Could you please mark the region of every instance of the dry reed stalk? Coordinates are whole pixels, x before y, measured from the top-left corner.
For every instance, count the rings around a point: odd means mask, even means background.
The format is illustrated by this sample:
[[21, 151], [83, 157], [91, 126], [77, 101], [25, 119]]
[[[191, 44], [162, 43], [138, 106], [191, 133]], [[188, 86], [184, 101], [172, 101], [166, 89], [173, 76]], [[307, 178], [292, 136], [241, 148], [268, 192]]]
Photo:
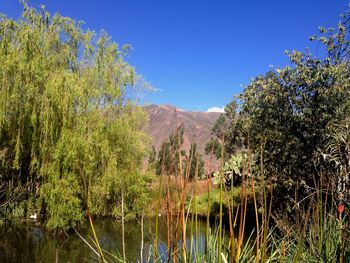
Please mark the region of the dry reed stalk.
[[181, 217], [182, 237], [182, 254], [184, 262], [186, 263], [186, 234], [185, 215], [185, 185], [186, 187], [185, 180], [185, 175], [183, 172], [183, 166], [180, 145], [181, 143], [180, 136], [178, 133], [178, 148], [179, 168], [179, 174], [181, 181], [181, 198], [180, 205]]
[[272, 185], [270, 185], [270, 201], [268, 205], [267, 196], [267, 186], [266, 181], [264, 175], [264, 148], [265, 142], [260, 143], [260, 171], [263, 182], [263, 206], [262, 225], [262, 229], [260, 245], [261, 251], [261, 261], [264, 262], [266, 261], [267, 247], [268, 246], [267, 242], [269, 230], [269, 222], [271, 217], [272, 205], [272, 197], [273, 199], [272, 190]]
[[167, 244], [168, 254], [168, 258], [167, 262], [169, 263], [171, 258], [171, 252], [172, 252], [171, 248], [172, 230], [172, 211], [170, 193], [170, 174], [168, 175], [167, 186], [167, 204], [166, 208], [167, 224]]
[[[229, 214], [229, 223], [230, 239], [230, 262], [233, 263], [234, 255], [234, 237], [232, 221], [232, 214], [230, 202], [229, 200], [229, 207], [228, 205], [229, 212], [228, 210]], [[232, 185], [231, 186], [232, 188]]]
[[[243, 244], [246, 217], [247, 205], [247, 196], [245, 188], [245, 178], [247, 174], [247, 169], [245, 165], [243, 165], [242, 178], [241, 188], [240, 197], [240, 218], [238, 235], [236, 255], [236, 262], [238, 262], [240, 257], [242, 244]], [[238, 209], [237, 212], [238, 214]]]
[[222, 226], [223, 200], [223, 181], [222, 183], [223, 178], [223, 174], [224, 158], [224, 136], [222, 136], [221, 143], [221, 159], [220, 178], [220, 195], [219, 199], [220, 204], [219, 221], [219, 232], [218, 251], [218, 262], [220, 263], [222, 259], [221, 255], [222, 253]]
[[[196, 198], [195, 192], [194, 194], [193, 191], [192, 191], [190, 200], [186, 216], [185, 225], [187, 225], [188, 219], [188, 217], [191, 210], [191, 219], [190, 238], [190, 247], [189, 262], [192, 262], [193, 244], [193, 232], [194, 218], [194, 214], [191, 208], [192, 206], [192, 202], [193, 196], [195, 200]], [[188, 163], [187, 164], [186, 171], [187, 175], [186, 178], [190, 178], [190, 170], [192, 161], [193, 151], [193, 147], [190, 155], [190, 159]], [[186, 245], [186, 240], [182, 242], [185, 242], [185, 247]], [[198, 161], [197, 164], [198, 166]]]
[[140, 254], [140, 263], [143, 263], [143, 257], [144, 241], [144, 230], [143, 226], [144, 224], [143, 222], [144, 216], [142, 212], [141, 219], [141, 225], [140, 223], [141, 227], [140, 225], [141, 229], [141, 239]]
[[[170, 263], [172, 251], [171, 241], [172, 239], [172, 216], [173, 218], [172, 211], [172, 206], [170, 189], [171, 179], [171, 172], [173, 169], [172, 161], [170, 164], [170, 170], [168, 174], [166, 174], [165, 169], [164, 163], [165, 157], [165, 150], [163, 154], [162, 171], [162, 176], [167, 176], [166, 191], [166, 212], [167, 232], [167, 249], [168, 253], [167, 262]], [[173, 156], [174, 151], [172, 146], [170, 151], [170, 155]]]
[[[192, 258], [193, 246], [193, 235], [194, 219], [194, 215], [192, 211], [191, 213], [191, 221], [190, 236], [190, 247], [189, 262], [192, 262]], [[192, 195], [191, 198], [192, 200]]]
[[[88, 202], [86, 203], [87, 207], [86, 209], [90, 225], [91, 229], [92, 229], [93, 235], [98, 251], [99, 255], [103, 262], [107, 262], [100, 246], [96, 233], [93, 223], [93, 221], [91, 215], [89, 211]], [[78, 234], [82, 239], [86, 243], [91, 247], [85, 239], [80, 236], [80, 234], [74, 229], [76, 233], [78, 233]], [[89, 192], [87, 190], [86, 195], [86, 200], [88, 200], [88, 194]], [[93, 251], [95, 251], [94, 248]]]
[[92, 219], [91, 215], [89, 211], [90, 210], [87, 210], [87, 214], [89, 219], [90, 224], [93, 234], [94, 239], [97, 247], [98, 249], [99, 254], [103, 262], [107, 262], [105, 258], [99, 243], [95, 230]]
[[195, 186], [194, 194], [195, 200], [194, 199], [195, 211], [195, 239], [196, 247], [195, 252], [196, 250], [196, 256], [198, 253], [198, 212], [197, 195], [197, 182], [199, 166], [198, 159], [198, 155], [197, 153], [195, 177], [195, 182], [194, 186]]
[[[175, 238], [174, 249], [173, 258], [173, 262], [177, 262], [177, 249], [178, 243], [180, 239], [180, 234], [179, 232], [181, 231], [182, 240], [186, 235], [186, 229], [184, 226], [185, 220], [185, 216], [184, 205], [183, 205], [185, 182], [183, 174], [183, 168], [181, 152], [180, 147], [181, 146], [180, 133], [179, 134], [180, 129], [183, 125], [183, 123], [180, 125], [178, 122], [177, 132], [176, 132], [178, 140], [178, 146], [177, 144], [176, 154], [178, 155], [179, 161], [179, 170], [178, 179], [181, 191], [180, 196], [180, 205], [179, 210], [175, 213], [177, 213], [176, 225]], [[182, 246], [182, 252], [183, 256], [186, 252], [186, 249], [183, 243]]]
[[[158, 195], [157, 201], [158, 205], [157, 206], [156, 213], [155, 218], [156, 216], [155, 228], [156, 226], [156, 231], [154, 241], [153, 257], [154, 261], [156, 260], [157, 256], [158, 238], [158, 229], [159, 219], [159, 215], [160, 199]], [[158, 194], [161, 193], [163, 181], [163, 179], [165, 175], [165, 151], [163, 151], [162, 165], [161, 168], [161, 178], [159, 184]]]
[[259, 254], [260, 248], [260, 236], [259, 238], [260, 230], [259, 219], [257, 203], [255, 188], [255, 181], [252, 175], [252, 153], [250, 148], [248, 148], [248, 176], [249, 174], [251, 178], [250, 182], [251, 181], [252, 190], [254, 207], [255, 218], [256, 228], [256, 236], [257, 234], [256, 241], [256, 262], [259, 262], [260, 258], [260, 252]]
[[122, 188], [122, 248], [123, 262], [126, 262], [126, 258], [125, 245], [125, 232], [124, 215], [124, 188]]
[[[158, 231], [159, 217], [159, 213], [158, 213], [156, 215], [156, 230], [154, 242], [154, 252], [153, 259], [155, 262], [157, 257], [158, 243], [158, 233], [159, 235]], [[158, 212], [158, 209], [157, 211]]]
[[207, 255], [208, 251], [209, 242], [210, 228], [210, 204], [211, 206], [210, 197], [210, 178], [208, 173], [207, 178], [207, 200], [208, 198], [207, 205], [207, 211], [206, 226], [205, 243], [205, 252]]
[[[297, 252], [294, 257], [293, 259], [293, 263], [297, 263], [301, 261], [299, 259], [301, 252], [301, 246], [303, 246], [303, 238], [305, 237], [308, 223], [309, 219], [309, 216], [311, 212], [311, 205], [310, 205], [307, 211], [307, 213], [305, 217], [304, 222], [302, 233], [301, 234], [298, 228], [298, 236], [299, 234], [298, 241]], [[315, 198], [312, 196], [311, 204], [313, 202], [313, 198]]]
[[210, 159], [209, 168], [209, 172], [207, 175], [207, 200], [208, 198], [207, 205], [206, 226], [205, 243], [205, 254], [209, 253], [208, 252], [209, 241], [210, 229], [210, 205], [211, 207], [210, 199], [210, 195], [211, 177], [212, 168], [212, 164], [213, 160], [212, 160], [214, 152], [214, 145], [212, 145]]

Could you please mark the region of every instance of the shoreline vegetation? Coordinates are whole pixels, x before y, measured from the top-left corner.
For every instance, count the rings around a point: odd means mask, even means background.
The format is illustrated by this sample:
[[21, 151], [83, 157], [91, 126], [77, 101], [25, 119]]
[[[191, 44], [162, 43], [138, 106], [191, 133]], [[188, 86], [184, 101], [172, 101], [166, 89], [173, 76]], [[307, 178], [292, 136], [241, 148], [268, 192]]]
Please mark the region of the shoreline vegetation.
[[[57, 14], [51, 15], [43, 8], [36, 10], [23, 1], [23, 15], [16, 21], [0, 15], [0, 223], [9, 222], [24, 218], [36, 220], [46, 229], [55, 233], [74, 232], [96, 255], [96, 262], [129, 262], [125, 241], [125, 225], [128, 220], [138, 219], [141, 238], [139, 262], [350, 262], [350, 228], [349, 224], [350, 188], [350, 12], [346, 10], [336, 28], [319, 27], [320, 35], [310, 37], [310, 41], [317, 41], [324, 47], [325, 57], [315, 57], [309, 52], [291, 51], [286, 53], [290, 60], [290, 66], [278, 68], [252, 80], [242, 93], [225, 107], [225, 113], [219, 117], [212, 129], [212, 138], [205, 147], [205, 153], [221, 165], [218, 171], [205, 173], [203, 160], [194, 140], [188, 152], [183, 147], [184, 124], [177, 121], [177, 129], [162, 145], [157, 154], [146, 132], [147, 116], [135, 97], [138, 92], [145, 91], [150, 88], [124, 59], [131, 46], [119, 47], [105, 31], [98, 33], [84, 29], [81, 22]], [[121, 251], [105, 251], [94, 223], [100, 217], [112, 217], [117, 219], [122, 228]], [[154, 220], [153, 244], [146, 249], [144, 240], [145, 218]], [[160, 250], [159, 225], [160, 216], [166, 220], [166, 249]], [[91, 238], [83, 237], [76, 228], [83, 222], [88, 222], [92, 232]], [[205, 236], [199, 234], [199, 220], [205, 220]], [[143, 161], [148, 158], [148, 167], [144, 169]]]

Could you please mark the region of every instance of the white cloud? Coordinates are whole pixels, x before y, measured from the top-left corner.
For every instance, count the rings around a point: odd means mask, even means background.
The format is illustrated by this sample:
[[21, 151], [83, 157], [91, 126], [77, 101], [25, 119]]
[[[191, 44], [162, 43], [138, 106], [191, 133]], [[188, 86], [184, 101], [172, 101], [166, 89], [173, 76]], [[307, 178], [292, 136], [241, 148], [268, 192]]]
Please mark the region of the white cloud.
[[224, 112], [224, 107], [212, 107], [208, 109], [207, 112], [213, 112], [224, 113], [225, 111]]

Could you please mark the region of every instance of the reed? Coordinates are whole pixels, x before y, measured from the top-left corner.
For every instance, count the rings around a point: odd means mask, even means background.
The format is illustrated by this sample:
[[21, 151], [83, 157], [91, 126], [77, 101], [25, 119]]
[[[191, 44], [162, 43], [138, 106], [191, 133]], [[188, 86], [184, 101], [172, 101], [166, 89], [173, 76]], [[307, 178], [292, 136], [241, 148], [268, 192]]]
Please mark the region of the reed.
[[222, 136], [221, 143], [221, 159], [220, 178], [220, 197], [219, 202], [220, 202], [219, 221], [219, 233], [218, 252], [218, 262], [220, 263], [221, 261], [222, 247], [222, 225], [223, 207], [223, 176], [224, 170], [223, 172], [224, 160], [224, 136]]
[[124, 212], [124, 189], [122, 190], [121, 205], [121, 209], [122, 207], [121, 211], [122, 215], [121, 214], [122, 226], [122, 250], [123, 258], [123, 262], [126, 262], [126, 258], [125, 243], [125, 224], [124, 219], [125, 221]]
[[197, 157], [196, 167], [195, 174], [195, 182], [194, 199], [194, 206], [195, 212], [194, 216], [195, 222], [195, 245], [196, 243], [195, 250], [196, 254], [200, 253], [199, 252], [198, 246], [199, 244], [198, 233], [198, 211], [197, 194], [197, 186], [198, 172], [199, 168], [198, 155]]
[[[231, 192], [225, 192], [223, 187], [224, 175], [224, 158], [223, 153], [224, 143], [223, 139], [221, 146], [221, 161], [219, 193], [219, 225], [215, 228], [211, 229], [209, 219], [211, 208], [211, 178], [207, 175], [207, 214], [205, 232], [205, 245], [202, 251], [199, 246], [200, 239], [198, 225], [198, 196], [197, 189], [198, 167], [197, 163], [192, 188], [187, 192], [187, 186], [190, 176], [190, 169], [192, 158], [187, 158], [183, 164], [179, 139], [177, 147], [172, 153], [179, 156], [179, 175], [173, 182], [171, 176], [162, 171], [162, 176], [159, 182], [159, 192], [162, 191], [163, 178], [166, 178], [167, 250], [163, 251], [158, 250], [160, 244], [158, 229], [159, 219], [158, 215], [160, 202], [157, 207], [155, 235], [152, 246], [149, 243], [149, 251], [143, 254], [143, 242], [141, 243], [140, 262], [230, 262], [234, 263], [257, 262], [350, 262], [350, 249], [347, 244], [350, 234], [347, 215], [337, 212], [334, 195], [334, 186], [331, 182], [323, 183], [324, 177], [320, 173], [320, 179], [315, 181], [314, 193], [299, 201], [298, 191], [295, 191], [295, 223], [289, 223], [291, 231], [288, 235], [281, 237], [278, 233], [283, 230], [271, 226], [273, 195], [273, 185], [265, 178], [264, 167], [263, 144], [260, 149], [259, 180], [253, 175], [252, 160], [252, 150], [248, 149], [248, 153], [242, 162], [241, 169], [242, 181], [239, 194], [240, 200], [235, 208], [234, 204], [233, 183], [233, 175], [231, 179]], [[89, 217], [94, 241], [92, 245], [85, 241], [102, 262], [128, 262], [127, 256], [124, 251], [124, 245], [122, 255], [106, 252], [101, 248], [90, 216]], [[247, 209], [249, 197], [252, 203], [255, 220], [255, 230], [247, 235], [246, 231]], [[224, 239], [223, 212], [224, 199], [228, 209], [229, 238], [226, 244]], [[186, 226], [189, 221], [189, 248], [187, 245]], [[141, 231], [143, 234], [143, 215], [141, 221]], [[186, 208], [186, 201], [189, 197], [189, 201]], [[251, 188], [251, 195], [247, 193]], [[237, 230], [237, 239], [234, 235]], [[256, 198], [260, 192], [260, 198]]]
[[210, 216], [211, 204], [210, 200], [211, 196], [210, 195], [210, 190], [211, 183], [209, 175], [210, 176], [208, 173], [207, 180], [207, 206], [206, 223], [206, 227], [205, 242], [205, 246], [206, 254], [208, 251], [209, 241], [209, 237], [211, 233], [210, 232]]

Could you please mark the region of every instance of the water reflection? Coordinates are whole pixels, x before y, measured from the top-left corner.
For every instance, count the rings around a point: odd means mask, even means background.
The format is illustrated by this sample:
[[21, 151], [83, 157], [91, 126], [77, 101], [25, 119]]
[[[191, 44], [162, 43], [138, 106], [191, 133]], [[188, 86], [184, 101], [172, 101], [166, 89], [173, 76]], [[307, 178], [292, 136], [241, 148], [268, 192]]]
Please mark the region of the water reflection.
[[[59, 236], [55, 234], [48, 232], [37, 226], [26, 223], [17, 223], [15, 224], [5, 224], [0, 226], [0, 262], [64, 262], [69, 262], [71, 263], [88, 261], [92, 259], [96, 259], [96, 255], [92, 252], [74, 232], [67, 233]], [[112, 219], [95, 219], [95, 225], [96, 231], [102, 248], [117, 254], [122, 251], [121, 242], [122, 238], [121, 233], [121, 224]], [[126, 222], [125, 229], [126, 254], [129, 260], [136, 263], [140, 256], [141, 234], [141, 229], [138, 221]], [[147, 255], [151, 245], [153, 244], [155, 229], [154, 220], [144, 220], [144, 255]], [[167, 229], [165, 220], [162, 217], [159, 223], [159, 244], [158, 248], [160, 253], [166, 254]], [[203, 250], [205, 243], [205, 222], [198, 222], [199, 239], [198, 246], [199, 250]], [[92, 234], [87, 221], [78, 231], [89, 241]], [[187, 227], [188, 237], [190, 236], [190, 226]], [[188, 248], [190, 245], [190, 241], [188, 238], [187, 242]], [[194, 240], [193, 247], [196, 246]]]

